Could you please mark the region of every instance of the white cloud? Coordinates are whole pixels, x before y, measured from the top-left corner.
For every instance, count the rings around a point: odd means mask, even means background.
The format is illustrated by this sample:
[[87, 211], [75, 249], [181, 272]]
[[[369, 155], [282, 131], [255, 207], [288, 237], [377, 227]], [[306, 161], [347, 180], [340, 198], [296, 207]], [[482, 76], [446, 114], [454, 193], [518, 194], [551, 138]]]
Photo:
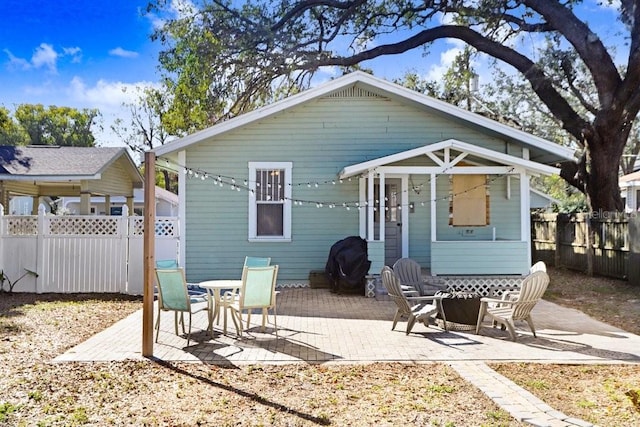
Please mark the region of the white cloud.
[[155, 87], [157, 84], [145, 81], [132, 83], [116, 82], [99, 79], [94, 86], [87, 86], [81, 78], [76, 76], [71, 81], [69, 87], [70, 94], [76, 101], [90, 105], [95, 108], [106, 109], [120, 108], [123, 103], [131, 103], [137, 100], [140, 89], [147, 87]]
[[127, 50], [121, 47], [118, 47], [113, 49], [109, 50], [109, 55], [114, 56], [116, 56], [126, 58], [134, 58], [138, 56], [138, 52]]
[[168, 19], [180, 19], [194, 16], [198, 9], [194, 3], [190, 0], [171, 0], [169, 5], [165, 10], [166, 14], [162, 16], [152, 13], [146, 13], [145, 15], [150, 22], [154, 30], [159, 30], [165, 25]]
[[24, 70], [46, 68], [53, 74], [57, 74], [57, 65], [58, 59], [64, 56], [71, 56], [71, 62], [76, 63], [80, 62], [81, 58], [81, 49], [78, 47], [63, 47], [62, 53], [58, 53], [51, 44], [45, 43], [41, 43], [34, 51], [30, 60], [23, 58], [17, 57], [7, 49], [3, 49], [9, 59], [8, 65], [10, 69], [15, 69]]
[[454, 60], [464, 49], [464, 44], [458, 41], [448, 40], [448, 44], [454, 44], [455, 47], [448, 49], [444, 51], [440, 54], [440, 62], [431, 66], [428, 71], [426, 77], [427, 80], [433, 80], [437, 81], [441, 80], [446, 71], [450, 68]]
[[5, 48], [4, 51], [7, 55], [9, 59], [8, 67], [11, 69], [28, 70], [26, 69], [32, 68], [30, 62], [23, 58], [16, 57], [12, 52]]
[[55, 73], [56, 71], [56, 63], [59, 55], [53, 48], [50, 44], [45, 43], [41, 43], [36, 49], [31, 59], [31, 64], [36, 68], [40, 68], [44, 67], [48, 68], [50, 72]]
[[81, 48], [77, 47], [63, 47], [63, 52], [64, 56], [70, 56], [71, 58], [71, 62], [74, 63], [80, 63], [82, 58], [82, 52]]

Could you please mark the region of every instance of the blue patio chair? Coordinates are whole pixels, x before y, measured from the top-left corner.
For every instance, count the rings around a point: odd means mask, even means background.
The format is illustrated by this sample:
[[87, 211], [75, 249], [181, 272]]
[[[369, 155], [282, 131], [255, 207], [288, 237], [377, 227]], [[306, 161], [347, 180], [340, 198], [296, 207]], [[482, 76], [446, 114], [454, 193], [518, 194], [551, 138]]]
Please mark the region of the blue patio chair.
[[156, 324], [156, 343], [158, 340], [160, 325], [161, 311], [175, 311], [175, 334], [179, 335], [178, 328], [178, 324], [182, 322], [182, 327], [183, 335], [185, 332], [184, 312], [189, 313], [189, 326], [187, 338], [187, 347], [190, 343], [190, 339], [192, 322], [192, 314], [202, 311], [207, 310], [208, 306], [192, 311], [192, 299], [188, 292], [187, 285], [183, 269], [179, 268], [175, 269], [157, 269], [155, 270], [158, 287], [158, 314]]
[[[193, 303], [198, 302], [204, 302], [207, 298], [207, 294], [206, 290], [202, 288], [195, 284], [187, 283], [187, 289]], [[164, 259], [162, 260], [156, 260], [156, 269], [176, 269], [180, 268], [177, 260], [173, 259]]]
[[244, 267], [266, 267], [270, 265], [271, 259], [270, 257], [258, 257], [246, 256], [245, 259], [244, 263]]
[[[239, 293], [236, 298], [224, 298], [225, 312], [227, 307], [231, 311], [232, 317], [238, 336], [242, 336], [242, 315], [243, 311], [247, 310], [247, 329], [250, 324], [251, 309], [262, 309], [262, 331], [264, 331], [269, 309], [273, 309], [275, 334], [278, 338], [277, 326], [276, 299], [276, 291], [275, 291], [278, 269], [278, 265], [265, 267], [243, 267], [242, 284]], [[226, 335], [226, 324], [224, 332]]]

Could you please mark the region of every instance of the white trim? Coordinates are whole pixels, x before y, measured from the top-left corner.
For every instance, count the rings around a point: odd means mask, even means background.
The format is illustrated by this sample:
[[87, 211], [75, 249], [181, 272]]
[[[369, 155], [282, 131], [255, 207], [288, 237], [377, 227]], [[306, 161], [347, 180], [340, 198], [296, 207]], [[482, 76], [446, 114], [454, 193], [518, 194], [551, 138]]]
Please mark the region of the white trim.
[[[292, 216], [291, 212], [292, 176], [292, 172], [293, 162], [253, 162], [248, 162], [249, 176], [248, 184], [249, 188], [248, 195], [248, 242], [291, 242], [291, 228]], [[255, 174], [258, 169], [269, 170], [284, 169], [285, 173], [283, 210], [283, 236], [257, 236], [257, 205], [255, 196], [256, 188]]]
[[[186, 248], [186, 222], [186, 179], [184, 174], [180, 170], [178, 173], [178, 196], [179, 200], [178, 211], [178, 217], [180, 218], [179, 225], [179, 249], [180, 247], [178, 265], [186, 267], [186, 251], [181, 248]], [[183, 150], [178, 153], [178, 163], [182, 165], [187, 165], [186, 160], [186, 151]]]
[[449, 168], [431, 167], [409, 166], [405, 167], [401, 166], [383, 166], [373, 169], [379, 173], [394, 174], [427, 175], [432, 173], [449, 175], [464, 174], [488, 174], [495, 175], [518, 174], [525, 169], [520, 167], [498, 166], [479, 166], [457, 167]]
[[163, 155], [183, 149], [191, 145], [235, 129], [255, 121], [261, 120], [290, 108], [358, 83], [368, 87], [377, 92], [385, 92], [387, 96], [393, 96], [407, 102], [411, 102], [430, 110], [441, 113], [506, 137], [545, 151], [567, 160], [572, 160], [575, 156], [575, 150], [568, 148], [508, 126], [475, 113], [471, 112], [404, 87], [372, 76], [366, 73], [357, 71], [287, 98], [195, 133], [160, 146], [153, 149], [157, 156]]
[[403, 175], [401, 178], [401, 204], [402, 208], [401, 212], [402, 234], [402, 243], [401, 256], [405, 258], [409, 257], [409, 208], [408, 179], [408, 175]]
[[[379, 211], [378, 219], [379, 235], [379, 242], [386, 242], [386, 213], [387, 205], [386, 200], [388, 197], [386, 193], [386, 177], [384, 173], [378, 174], [379, 187], [378, 199], [379, 197], [379, 203], [378, 207]], [[375, 186], [375, 179], [371, 182], [371, 186]]]
[[437, 233], [436, 208], [437, 200], [436, 202], [437, 196], [436, 180], [437, 175], [434, 173], [430, 173], [430, 200], [431, 210], [430, 214], [431, 230], [431, 242], [436, 242]]
[[[529, 182], [529, 177], [523, 173], [520, 177], [520, 188], [521, 196], [520, 194], [521, 210], [521, 240], [526, 242], [530, 241], [531, 232], [530, 219], [530, 195], [529, 191], [530, 187]], [[531, 245], [527, 245], [527, 255], [528, 265], [531, 265]]]
[[369, 171], [368, 175], [368, 179], [369, 185], [367, 189], [367, 241], [374, 241], [375, 236], [374, 231], [374, 209], [375, 205], [374, 200], [374, 185], [373, 187], [374, 179], [374, 175], [373, 171]]
[[[368, 210], [366, 206], [359, 206], [359, 233], [360, 237], [366, 240], [367, 238], [367, 229], [366, 225], [367, 215]], [[363, 177], [359, 177], [359, 196], [358, 200], [363, 201], [361, 200], [366, 200], [366, 179]]]
[[[413, 149], [345, 167], [339, 174], [340, 179], [360, 174], [372, 169], [378, 169], [389, 164], [439, 151], [444, 149], [444, 166], [414, 167], [405, 167], [397, 166], [392, 170], [397, 173], [405, 173], [414, 174], [418, 173], [429, 174], [433, 171], [437, 173], [449, 173], [456, 167], [450, 160], [450, 149], [452, 148], [461, 152], [478, 156], [485, 159], [503, 164], [522, 167], [534, 173], [548, 175], [559, 174], [559, 169], [539, 163], [491, 150], [454, 139], [449, 139]], [[460, 168], [456, 173], [461, 173], [465, 169]], [[392, 169], [387, 169], [388, 174]], [[471, 172], [475, 173], [486, 173], [484, 172]]]

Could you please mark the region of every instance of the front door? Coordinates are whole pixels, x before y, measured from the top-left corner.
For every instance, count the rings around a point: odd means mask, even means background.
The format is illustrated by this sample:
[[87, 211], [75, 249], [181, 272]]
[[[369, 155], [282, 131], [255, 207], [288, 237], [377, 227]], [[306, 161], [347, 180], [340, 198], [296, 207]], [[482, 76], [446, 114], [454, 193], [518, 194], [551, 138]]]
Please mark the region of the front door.
[[[385, 265], [393, 265], [402, 255], [402, 223], [401, 210], [397, 208], [401, 203], [401, 179], [385, 179], [385, 185], [386, 207], [384, 212], [385, 228]], [[380, 214], [374, 215], [375, 221], [376, 239], [378, 239]], [[379, 185], [375, 184], [374, 193], [379, 196]]]

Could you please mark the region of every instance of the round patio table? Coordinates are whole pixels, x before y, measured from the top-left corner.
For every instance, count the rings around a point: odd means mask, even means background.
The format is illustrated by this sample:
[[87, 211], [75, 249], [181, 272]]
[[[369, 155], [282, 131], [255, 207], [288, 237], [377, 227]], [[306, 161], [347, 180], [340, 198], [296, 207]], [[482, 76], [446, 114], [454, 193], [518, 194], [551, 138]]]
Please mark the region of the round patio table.
[[[209, 320], [208, 328], [210, 333], [212, 333], [213, 325], [213, 318], [216, 317], [216, 323], [219, 324], [220, 306], [222, 305], [221, 290], [236, 290], [241, 288], [242, 284], [242, 280], [237, 280], [223, 279], [221, 280], [211, 280], [200, 282], [198, 285], [206, 290], [209, 296], [208, 300], [208, 322]], [[225, 311], [224, 320], [224, 326], [226, 331], [226, 313]]]

